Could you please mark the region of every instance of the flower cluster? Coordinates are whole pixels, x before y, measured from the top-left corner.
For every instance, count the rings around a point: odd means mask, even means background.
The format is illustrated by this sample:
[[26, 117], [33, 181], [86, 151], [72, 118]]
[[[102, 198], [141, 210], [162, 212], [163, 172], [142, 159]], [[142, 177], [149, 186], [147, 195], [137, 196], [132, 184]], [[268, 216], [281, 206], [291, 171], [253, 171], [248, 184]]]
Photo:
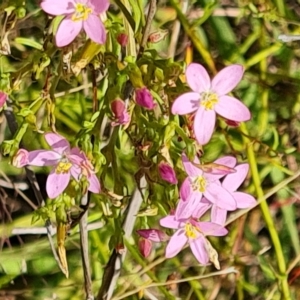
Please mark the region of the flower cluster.
[[20, 149], [13, 159], [13, 165], [17, 167], [22, 167], [27, 165], [36, 166], [53, 166], [53, 167], [47, 179], [46, 186], [46, 190], [49, 198], [57, 198], [66, 188], [70, 181], [71, 177], [78, 181], [85, 177], [89, 183], [88, 190], [94, 193], [100, 193], [100, 183], [95, 173], [91, 163], [83, 152], [82, 153], [78, 147], [71, 148], [69, 143], [66, 139], [59, 135], [54, 133], [45, 133], [45, 138], [52, 150], [36, 150], [28, 152], [24, 149]]
[[[165, 254], [167, 258], [175, 257], [187, 243], [199, 263], [205, 265], [211, 262], [219, 269], [218, 255], [206, 236], [225, 236], [228, 232], [225, 227], [227, 212], [254, 206], [256, 201], [251, 195], [237, 191], [247, 176], [249, 167], [247, 163], [237, 164], [236, 158], [229, 156], [225, 156], [209, 164], [201, 164], [197, 156], [191, 162], [183, 152], [182, 157], [183, 166], [187, 175], [180, 188], [180, 198], [175, 210], [160, 220], [160, 225], [164, 227], [177, 230], [169, 240]], [[186, 69], [186, 80], [192, 91], [179, 96], [174, 102], [172, 108], [172, 114], [187, 114], [195, 112], [193, 128], [197, 142], [202, 145], [208, 143], [213, 133], [217, 114], [227, 119], [226, 121], [236, 124], [250, 119], [250, 113], [247, 107], [237, 99], [227, 95], [241, 80], [243, 73], [243, 68], [239, 65], [233, 65], [225, 68], [217, 74], [215, 78], [211, 81], [206, 71], [200, 64], [192, 63]], [[149, 255], [151, 243], [143, 241], [145, 239], [154, 242], [167, 241], [157, 238], [163, 235], [159, 230], [150, 229], [146, 230], [139, 230], [138, 233], [142, 238], [143, 243], [139, 243], [143, 255]], [[168, 165], [160, 165], [159, 171], [162, 178], [172, 184], [177, 183], [175, 171]], [[210, 210], [210, 221], [199, 221], [204, 216]], [[152, 237], [154, 231], [156, 239]]]

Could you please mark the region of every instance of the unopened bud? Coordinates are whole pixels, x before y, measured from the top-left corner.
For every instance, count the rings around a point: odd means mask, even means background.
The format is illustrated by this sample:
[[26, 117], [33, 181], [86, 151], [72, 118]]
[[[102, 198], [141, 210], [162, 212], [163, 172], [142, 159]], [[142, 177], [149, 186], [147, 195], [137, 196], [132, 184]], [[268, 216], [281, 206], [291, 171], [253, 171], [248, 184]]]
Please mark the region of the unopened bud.
[[150, 92], [146, 87], [141, 87], [143, 88], [136, 89], [136, 100], [137, 104], [141, 106], [150, 110], [152, 110], [154, 109], [156, 105], [153, 100], [153, 98]]
[[176, 179], [176, 174], [174, 170], [168, 163], [162, 162], [161, 162], [158, 167], [159, 173], [162, 179], [172, 184], [177, 184], [178, 182], [177, 177]]
[[149, 256], [151, 252], [152, 248], [152, 242], [150, 240], [142, 238], [140, 238], [138, 244], [138, 245], [140, 252], [145, 258]]
[[165, 39], [165, 38], [168, 34], [169, 33], [168, 30], [159, 30], [154, 32], [153, 32], [149, 35], [148, 40], [149, 42], [153, 43], [157, 43], [164, 39]]
[[19, 149], [15, 156], [14, 156], [12, 161], [12, 165], [18, 168], [20, 168], [26, 166], [28, 163], [28, 151], [24, 149]]
[[124, 33], [122, 33], [118, 35], [117, 38], [117, 42], [123, 47], [125, 47], [128, 43], [128, 35]]

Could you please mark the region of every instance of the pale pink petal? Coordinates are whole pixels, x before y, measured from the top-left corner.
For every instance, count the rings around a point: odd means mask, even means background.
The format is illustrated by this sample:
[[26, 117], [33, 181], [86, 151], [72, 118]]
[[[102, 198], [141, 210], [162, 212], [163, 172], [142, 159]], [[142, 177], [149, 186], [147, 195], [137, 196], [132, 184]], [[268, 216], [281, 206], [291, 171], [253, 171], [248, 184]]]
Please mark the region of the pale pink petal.
[[234, 199], [231, 193], [229, 192], [225, 189], [219, 184], [215, 182], [210, 182], [204, 193], [205, 198], [211, 202], [215, 204], [221, 208], [231, 211], [236, 209], [237, 207], [236, 201]]
[[160, 218], [160, 225], [167, 228], [176, 229], [180, 228], [180, 226], [181, 222], [180, 222], [177, 220], [176, 220], [174, 215], [169, 215], [165, 217], [164, 216], [161, 220]]
[[201, 93], [207, 91], [209, 91], [211, 83], [210, 77], [209, 76], [206, 70], [202, 65], [196, 63], [192, 63], [187, 67], [186, 72], [186, 79], [188, 84], [193, 91], [197, 93]]
[[88, 188], [89, 191], [95, 193], [100, 193], [101, 190], [100, 183], [97, 176], [95, 175], [97, 174], [92, 174], [88, 179], [88, 180], [90, 184]]
[[184, 201], [186, 201], [192, 191], [190, 183], [188, 176], [183, 182], [180, 188], [180, 198]]
[[78, 182], [80, 178], [80, 177], [82, 174], [82, 170], [80, 166], [75, 164], [73, 164], [70, 170], [71, 176]]
[[240, 192], [236, 192], [232, 193], [233, 196], [236, 201], [237, 205], [237, 208], [243, 209], [245, 208], [249, 208], [255, 206], [257, 202], [253, 196], [246, 193]]
[[63, 19], [59, 25], [55, 38], [57, 47], [63, 47], [70, 44], [76, 37], [78, 35], [82, 28], [82, 21], [77, 21], [75, 22], [70, 19], [72, 17], [65, 17], [67, 18]]
[[15, 156], [14, 156], [12, 161], [12, 165], [18, 168], [20, 168], [26, 166], [28, 163], [29, 162], [28, 157], [29, 152], [27, 150], [20, 148], [22, 149], [19, 149]]
[[186, 172], [190, 177], [194, 177], [201, 176], [203, 175], [203, 171], [199, 168], [198, 168], [191, 163], [187, 157], [186, 154], [183, 153], [182, 156], [182, 160], [184, 168]]
[[231, 156], [223, 156], [225, 157], [218, 158], [218, 159], [214, 161], [214, 163], [222, 165], [224, 165], [231, 168], [235, 167], [237, 161], [235, 157]]
[[245, 163], [246, 164], [241, 164], [235, 167], [236, 173], [234, 173], [227, 175], [224, 179], [222, 183], [222, 186], [231, 192], [235, 191], [238, 189], [245, 179], [248, 173], [249, 169], [249, 164]]
[[93, 13], [98, 14], [99, 14], [108, 10], [110, 4], [108, 0], [90, 0], [89, 2], [89, 6], [93, 9]]
[[195, 257], [198, 261], [200, 264], [204, 265], [208, 264], [209, 260], [209, 257], [206, 248], [205, 244], [206, 242], [204, 237], [203, 236], [199, 236], [197, 239], [191, 240], [191, 238], [189, 242], [191, 250]]
[[197, 226], [204, 235], [209, 236], [223, 236], [227, 234], [228, 232], [228, 230], [222, 226], [222, 225], [211, 222], [197, 222]]
[[[237, 170], [233, 169], [236, 164], [236, 158], [232, 156], [226, 156], [219, 158], [212, 163], [220, 165], [216, 170], [212, 170], [212, 172], [210, 173], [205, 173], [205, 177], [211, 181], [217, 180], [228, 174], [235, 173], [236, 171]], [[225, 166], [224, 170], [223, 168], [222, 170], [221, 166]]]
[[177, 114], [182, 115], [189, 114], [195, 111], [199, 108], [200, 104], [200, 94], [193, 92], [189, 92], [183, 94], [177, 98], [175, 100], [172, 106], [171, 110], [172, 114]]
[[64, 174], [56, 174], [54, 170], [56, 169], [52, 170], [47, 179], [46, 186], [46, 190], [49, 198], [51, 199], [55, 198], [61, 194], [66, 188], [67, 187], [70, 180], [70, 174], [69, 172]]
[[211, 222], [213, 222], [221, 225], [224, 226], [226, 222], [227, 214], [227, 210], [219, 208], [217, 205], [213, 205], [211, 211]]
[[28, 164], [34, 166], [47, 166], [56, 165], [59, 161], [61, 159], [61, 155], [58, 153], [53, 151], [43, 150], [33, 150], [35, 151], [30, 151], [28, 154]]
[[184, 229], [179, 229], [179, 230], [175, 232], [175, 234], [171, 237], [169, 242], [166, 248], [166, 253], [165, 251], [166, 258], [170, 258], [176, 256], [181, 250], [187, 242], [187, 240], [188, 240]]
[[211, 208], [212, 204], [204, 198], [202, 198], [200, 202], [197, 206], [193, 213], [192, 212], [192, 217], [196, 219], [199, 219], [201, 217]]
[[215, 105], [215, 109], [216, 113], [225, 118], [231, 120], [239, 122], [247, 121], [251, 119], [251, 114], [249, 110], [242, 102], [237, 99], [233, 97], [228, 96], [224, 95], [226, 96], [219, 97], [219, 102]]
[[74, 12], [75, 12], [75, 1], [73, 0], [43, 0], [40, 5], [43, 10], [47, 13], [51, 15], [56, 15], [54, 16], [71, 14]]
[[196, 210], [200, 202], [202, 197], [202, 193], [197, 191], [193, 191], [195, 192], [191, 192], [187, 200], [186, 201], [182, 200], [181, 199], [177, 205], [177, 207], [175, 213], [175, 218], [178, 220], [184, 220], [190, 218], [195, 210]]
[[243, 76], [244, 70], [243, 66], [235, 64], [224, 68], [213, 78], [211, 85], [211, 90], [221, 96], [226, 94], [233, 90], [241, 80]]
[[194, 132], [197, 140], [199, 144], [204, 145], [208, 143], [212, 136], [214, 129], [215, 125], [216, 115], [214, 110], [207, 110], [202, 106], [201, 105], [195, 116], [194, 123], [193, 128], [194, 126]]
[[66, 151], [69, 151], [70, 147], [70, 145], [68, 141], [63, 137], [58, 134], [52, 133], [46, 133], [45, 136], [45, 138], [47, 142], [53, 150], [61, 154], [62, 154]]
[[87, 35], [90, 39], [96, 43], [100, 44], [104, 44], [106, 40], [106, 33], [105, 28], [99, 17], [93, 14], [90, 14], [87, 20], [83, 22], [83, 27]]

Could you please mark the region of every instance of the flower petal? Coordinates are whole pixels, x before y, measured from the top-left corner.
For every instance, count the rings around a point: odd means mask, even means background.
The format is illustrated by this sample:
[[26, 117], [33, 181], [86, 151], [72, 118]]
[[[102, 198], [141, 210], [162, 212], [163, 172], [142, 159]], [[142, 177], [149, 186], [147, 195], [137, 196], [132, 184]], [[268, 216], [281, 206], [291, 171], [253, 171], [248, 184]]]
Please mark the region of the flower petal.
[[[189, 176], [189, 177], [193, 177], [200, 176], [203, 174], [203, 171], [192, 164], [187, 157], [185, 153], [183, 153], [182, 156], [182, 160], [184, 168], [186, 172]], [[197, 162], [199, 162], [198, 159]]]
[[186, 201], [192, 191], [190, 183], [188, 176], [183, 182], [180, 188], [180, 198], [184, 201]]
[[106, 40], [106, 31], [104, 26], [100, 19], [97, 15], [91, 14], [90, 14], [87, 20], [83, 22], [83, 27], [87, 35], [90, 39], [96, 43], [100, 44], [104, 44]]
[[51, 15], [55, 15], [56, 16], [60, 15], [73, 14], [71, 13], [75, 12], [75, 4], [73, 0], [66, 1], [62, 0], [43, 0], [40, 5], [43, 10], [47, 13]]
[[232, 192], [236, 191], [238, 189], [245, 179], [248, 173], [249, 169], [249, 164], [245, 163], [246, 164], [241, 164], [235, 167], [236, 173], [228, 174], [224, 179], [222, 183], [222, 186], [229, 191]]
[[83, 21], [77, 21], [75, 22], [71, 20], [71, 17], [65, 17], [67, 18], [63, 19], [59, 25], [58, 29], [55, 36], [56, 44], [59, 47], [63, 47], [69, 44], [74, 40], [81, 30], [83, 25]]
[[165, 254], [167, 258], [170, 258], [176, 256], [181, 250], [184, 246], [188, 240], [184, 229], [180, 229], [175, 232], [175, 233], [170, 239], [170, 240], [166, 248], [166, 250]]
[[243, 209], [245, 208], [249, 208], [255, 206], [257, 202], [256, 202], [255, 198], [251, 195], [243, 192], [235, 192], [231, 194], [233, 195], [233, 196], [236, 201], [237, 204], [237, 208]]
[[185, 73], [187, 82], [191, 89], [195, 92], [199, 93], [210, 90], [211, 81], [209, 76], [206, 70], [202, 65], [195, 63], [191, 63], [187, 68]]
[[141, 230], [137, 230], [137, 232], [138, 234], [146, 239], [150, 240], [154, 242], [160, 242], [167, 241], [168, 239], [168, 237], [165, 232], [162, 231], [157, 229], [139, 229]]
[[177, 220], [176, 220], [174, 215], [169, 215], [165, 217], [164, 216], [161, 220], [160, 218], [160, 225], [167, 228], [177, 229], [181, 227], [180, 226], [181, 222], [180, 222]]
[[205, 239], [203, 236], [199, 236], [197, 239], [191, 240], [189, 242], [191, 250], [195, 257], [198, 261], [200, 264], [204, 265], [208, 264], [209, 260], [209, 257], [206, 248], [205, 243]]
[[212, 136], [214, 129], [215, 125], [216, 115], [214, 110], [207, 110], [202, 106], [200, 106], [200, 107], [196, 113], [193, 126], [194, 128], [194, 132], [197, 140], [199, 144], [204, 145], [208, 143]]
[[209, 236], [223, 236], [227, 234], [228, 232], [228, 230], [222, 226], [222, 225], [211, 222], [197, 222], [197, 226], [201, 231], [204, 235]]
[[[217, 170], [213, 170], [212, 173], [206, 173], [205, 176], [210, 181], [214, 181], [219, 179], [226, 175], [233, 173], [237, 172], [235, 171], [237, 170], [233, 169], [236, 164], [236, 158], [232, 156], [223, 156], [225, 157], [218, 158], [218, 159], [214, 161], [212, 165], [213, 167], [213, 164], [220, 165], [222, 165], [215, 169]], [[225, 166], [226, 167], [222, 170], [221, 166]]]
[[70, 180], [70, 173], [58, 174], [55, 173], [55, 169], [53, 169], [49, 175], [47, 179], [46, 186], [46, 190], [49, 198], [51, 199], [55, 198], [61, 194], [66, 188], [67, 187]]
[[197, 191], [192, 191], [194, 192], [191, 192], [187, 200], [185, 201], [181, 199], [178, 203], [177, 206], [175, 213], [175, 218], [178, 220], [185, 220], [191, 217], [193, 213], [197, 208], [200, 202], [202, 197], [202, 193]]
[[56, 165], [59, 161], [61, 159], [61, 155], [58, 153], [53, 151], [45, 150], [36, 150], [34, 151], [30, 151], [28, 154], [28, 164], [34, 166], [47, 166]]
[[183, 115], [191, 113], [195, 111], [199, 108], [200, 104], [200, 94], [193, 92], [189, 92], [183, 94], [176, 98], [172, 106], [171, 110], [172, 114], [176, 114]]
[[88, 179], [88, 180], [90, 184], [88, 188], [89, 191], [93, 193], [98, 193], [96, 194], [100, 193], [101, 190], [100, 183], [97, 176], [94, 174], [92, 174]]
[[243, 66], [236, 64], [229, 66], [222, 69], [213, 79], [211, 85], [211, 90], [221, 96], [226, 94], [233, 90], [241, 80], [243, 76], [244, 70]]
[[211, 211], [211, 222], [213, 222], [221, 225], [224, 226], [226, 222], [227, 214], [227, 210], [220, 208], [216, 205], [213, 205]]
[[98, 14], [99, 14], [108, 10], [110, 4], [108, 0], [100, 0], [102, 1], [96, 0], [90, 0], [89, 2], [89, 6], [92, 7], [93, 11], [93, 13]]
[[196, 219], [198, 219], [204, 215], [207, 211], [208, 210], [211, 208], [212, 204], [204, 198], [202, 198], [200, 202], [192, 214], [192, 217]]
[[58, 134], [54, 133], [46, 133], [45, 136], [45, 138], [50, 147], [55, 151], [61, 154], [62, 154], [66, 151], [69, 151], [70, 147], [70, 145], [68, 141], [63, 137]]
[[234, 210], [238, 207], [235, 200], [231, 193], [221, 186], [219, 183], [215, 182], [210, 182], [205, 192], [204, 193], [205, 198], [219, 207], [230, 211]]
[[227, 119], [239, 122], [251, 120], [251, 114], [249, 110], [242, 102], [237, 99], [233, 97], [227, 96], [226, 95], [224, 96], [219, 97], [219, 101], [215, 106], [215, 111], [221, 116]]

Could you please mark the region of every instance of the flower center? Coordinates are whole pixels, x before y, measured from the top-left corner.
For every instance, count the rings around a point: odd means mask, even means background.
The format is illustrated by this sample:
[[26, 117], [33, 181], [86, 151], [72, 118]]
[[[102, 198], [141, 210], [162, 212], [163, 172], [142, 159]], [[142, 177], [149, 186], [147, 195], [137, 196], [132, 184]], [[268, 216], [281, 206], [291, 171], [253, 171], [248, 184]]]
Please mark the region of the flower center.
[[204, 92], [202, 93], [201, 94], [201, 99], [200, 104], [205, 107], [206, 110], [213, 110], [215, 105], [216, 104], [217, 104], [219, 100], [218, 99], [218, 95], [214, 93], [208, 92]]
[[68, 162], [70, 161], [63, 162], [65, 161], [60, 161], [57, 166], [55, 170], [55, 173], [58, 174], [64, 174], [68, 173], [71, 167], [72, 167], [72, 163]]
[[92, 10], [91, 8], [81, 3], [77, 3], [75, 7], [75, 12], [72, 16], [72, 21], [85, 21], [88, 17]]
[[205, 192], [207, 184], [207, 180], [202, 176], [198, 176], [194, 178], [193, 178], [191, 183], [193, 191], [197, 191], [197, 190], [203, 193]]
[[195, 239], [197, 238], [200, 232], [198, 228], [190, 223], [191, 222], [187, 222], [185, 225], [185, 233], [188, 238]]

